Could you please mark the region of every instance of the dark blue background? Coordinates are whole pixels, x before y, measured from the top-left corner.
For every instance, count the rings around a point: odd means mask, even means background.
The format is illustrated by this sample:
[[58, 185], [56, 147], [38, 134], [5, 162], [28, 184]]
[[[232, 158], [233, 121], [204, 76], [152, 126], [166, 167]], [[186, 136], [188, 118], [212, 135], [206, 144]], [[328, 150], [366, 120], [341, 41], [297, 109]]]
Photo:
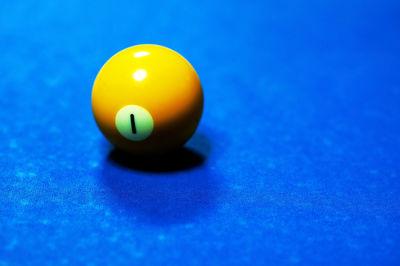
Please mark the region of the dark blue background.
[[[400, 3], [396, 1], [211, 1], [77, 1], [1, 1], [0, 11], [0, 265], [27, 263], [143, 264], [226, 265], [242, 264], [400, 265]], [[110, 56], [124, 48], [140, 43], [156, 43], [172, 48], [186, 57], [196, 69], [203, 83], [205, 98], [204, 114], [200, 127], [181, 157], [169, 168], [158, 167], [142, 169], [127, 165], [127, 158], [117, 158], [95, 125], [90, 102], [92, 84], [99, 69]]]

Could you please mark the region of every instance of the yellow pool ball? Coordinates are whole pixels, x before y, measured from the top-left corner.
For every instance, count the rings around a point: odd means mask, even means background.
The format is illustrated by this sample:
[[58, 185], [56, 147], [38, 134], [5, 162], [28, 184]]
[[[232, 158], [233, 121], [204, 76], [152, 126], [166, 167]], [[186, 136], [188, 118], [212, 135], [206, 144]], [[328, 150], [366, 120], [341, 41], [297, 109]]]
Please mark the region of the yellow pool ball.
[[94, 82], [92, 93], [92, 108], [95, 120], [100, 130], [107, 139], [117, 148], [138, 155], [149, 155], [163, 153], [177, 149], [186, 143], [194, 133], [202, 116], [203, 104], [203, 96], [202, 87], [198, 76], [191, 64], [182, 56], [176, 52], [166, 47], [155, 45], [137, 45], [123, 50], [111, 57], [100, 70]]

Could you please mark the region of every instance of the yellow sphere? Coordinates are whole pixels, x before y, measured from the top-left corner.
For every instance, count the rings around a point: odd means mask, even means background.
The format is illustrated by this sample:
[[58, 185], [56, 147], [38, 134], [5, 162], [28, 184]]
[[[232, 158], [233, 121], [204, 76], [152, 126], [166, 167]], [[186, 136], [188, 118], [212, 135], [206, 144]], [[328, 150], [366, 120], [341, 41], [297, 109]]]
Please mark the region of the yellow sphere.
[[203, 94], [201, 84], [198, 76], [191, 64], [182, 56], [176, 52], [166, 47], [155, 45], [138, 45], [123, 50], [116, 54], [107, 61], [99, 72], [94, 83], [92, 94], [92, 109], [97, 124], [102, 133], [115, 147], [138, 155], [164, 153], [178, 148], [187, 142], [195, 132], [201, 118], [203, 106]]

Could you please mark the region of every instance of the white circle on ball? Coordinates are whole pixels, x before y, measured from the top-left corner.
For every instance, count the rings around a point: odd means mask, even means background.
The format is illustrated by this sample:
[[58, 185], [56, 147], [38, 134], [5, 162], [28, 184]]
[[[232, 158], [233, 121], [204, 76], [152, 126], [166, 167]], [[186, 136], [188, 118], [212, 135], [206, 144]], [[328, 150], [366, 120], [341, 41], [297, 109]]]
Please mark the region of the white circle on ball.
[[127, 105], [119, 110], [116, 116], [115, 121], [116, 126], [120, 134], [126, 138], [133, 141], [140, 141], [145, 139], [149, 137], [153, 130], [154, 124], [151, 114], [147, 110], [140, 106], [134, 105]]

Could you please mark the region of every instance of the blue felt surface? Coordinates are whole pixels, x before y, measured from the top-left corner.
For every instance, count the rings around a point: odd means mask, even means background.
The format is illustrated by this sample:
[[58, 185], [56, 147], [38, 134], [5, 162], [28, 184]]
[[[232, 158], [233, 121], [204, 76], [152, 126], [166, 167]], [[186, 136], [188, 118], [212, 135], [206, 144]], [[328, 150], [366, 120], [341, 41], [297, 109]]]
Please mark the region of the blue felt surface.
[[[210, 1], [1, 1], [0, 10], [0, 265], [29, 264], [91, 264], [234, 265], [292, 265], [400, 265], [400, 247], [400, 5], [398, 1]], [[154, 43], [167, 46], [183, 54], [197, 70], [204, 86], [205, 100], [204, 116], [197, 133], [187, 145], [187, 160], [168, 169], [135, 169], [115, 157], [94, 123], [90, 105], [91, 87], [98, 70], [111, 55], [122, 49], [140, 43]]]

